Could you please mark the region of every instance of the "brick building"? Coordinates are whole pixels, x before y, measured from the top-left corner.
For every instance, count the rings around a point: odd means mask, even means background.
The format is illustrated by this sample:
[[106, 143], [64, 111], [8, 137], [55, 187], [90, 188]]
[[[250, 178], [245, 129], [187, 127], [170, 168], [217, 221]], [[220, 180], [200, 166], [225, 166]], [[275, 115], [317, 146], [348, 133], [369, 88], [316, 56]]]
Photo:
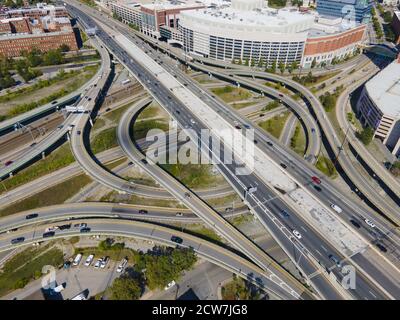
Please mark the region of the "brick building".
[[352, 54], [363, 40], [365, 35], [366, 26], [364, 23], [363, 25], [331, 35], [327, 35], [319, 36], [314, 33], [307, 40], [305, 45], [303, 63], [304, 67], [310, 66], [314, 59], [318, 64], [324, 62], [327, 64], [331, 63], [334, 58], [340, 59], [344, 57], [348, 54]]
[[21, 51], [30, 51], [33, 47], [45, 52], [57, 48], [64, 44], [69, 46], [70, 50], [78, 50], [76, 38], [67, 13], [64, 7], [42, 6], [43, 5], [33, 8], [26, 8], [15, 10], [10, 10], [5, 12], [6, 18], [0, 20], [0, 56], [13, 57], [21, 56]]

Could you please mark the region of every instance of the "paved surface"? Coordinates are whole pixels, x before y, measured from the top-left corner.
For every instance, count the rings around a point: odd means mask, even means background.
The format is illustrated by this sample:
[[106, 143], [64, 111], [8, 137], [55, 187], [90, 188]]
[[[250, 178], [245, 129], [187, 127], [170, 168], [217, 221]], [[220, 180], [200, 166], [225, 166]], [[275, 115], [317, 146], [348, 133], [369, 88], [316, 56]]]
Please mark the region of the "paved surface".
[[[291, 288], [278, 277], [269, 271], [265, 271], [259, 268], [254, 264], [230, 251], [214, 244], [196, 237], [171, 229], [153, 224], [135, 221], [109, 220], [103, 220], [91, 219], [93, 220], [87, 221], [91, 231], [86, 233], [87, 236], [94, 235], [123, 236], [151, 240], [164, 245], [173, 246], [177, 244], [170, 239], [174, 235], [182, 239], [181, 247], [192, 247], [199, 256], [227, 269], [243, 277], [249, 277], [264, 287], [268, 291], [272, 292], [282, 299], [296, 299], [300, 296], [293, 296], [294, 293]], [[25, 241], [21, 245], [26, 245], [43, 239], [41, 235], [49, 225], [42, 225], [31, 229], [27, 229], [10, 234], [2, 236], [0, 240], [0, 252], [8, 250], [10, 246], [10, 240], [16, 237], [24, 237]], [[58, 231], [56, 235], [50, 239], [74, 236], [82, 234], [75, 228], [66, 230]], [[48, 237], [43, 240], [49, 240]]]
[[[115, 49], [114, 47], [114, 49], [118, 51], [118, 49]], [[126, 63], [129, 65], [129, 64], [127, 61]], [[181, 90], [179, 87], [179, 92]], [[124, 58], [123, 61], [126, 61]], [[165, 74], [161, 75], [164, 76], [164, 75]], [[148, 82], [151, 83], [151, 81]], [[139, 53], [138, 51], [137, 53]], [[111, 40], [111, 42], [112, 42], [112, 41]], [[125, 44], [126, 44], [126, 43], [125, 42]], [[122, 59], [122, 58], [121, 57], [121, 59]], [[132, 60], [131, 59], [131, 61], [132, 61]], [[139, 77], [140, 79], [140, 76]], [[143, 79], [142, 78], [142, 80], [143, 80]]]

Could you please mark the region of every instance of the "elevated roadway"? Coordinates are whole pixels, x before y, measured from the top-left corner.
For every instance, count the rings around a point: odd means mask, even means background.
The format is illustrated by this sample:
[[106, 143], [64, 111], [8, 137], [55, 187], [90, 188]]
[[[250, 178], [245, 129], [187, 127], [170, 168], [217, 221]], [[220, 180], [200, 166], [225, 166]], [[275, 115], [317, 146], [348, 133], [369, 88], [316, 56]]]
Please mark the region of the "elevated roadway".
[[[86, 236], [95, 235], [100, 235], [139, 238], [145, 240], [150, 240], [160, 244], [175, 247], [177, 244], [171, 240], [172, 236], [180, 237], [183, 241], [179, 246], [185, 248], [192, 248], [198, 256], [226, 269], [255, 284], [265, 290], [284, 300], [292, 300], [300, 298], [299, 296], [293, 296], [291, 288], [277, 276], [256, 266], [256, 265], [237, 254], [229, 250], [205, 240], [173, 229], [150, 223], [135, 221], [90, 219], [92, 220], [75, 220], [76, 223], [84, 222], [88, 223], [90, 231], [85, 233]], [[19, 247], [28, 245], [40, 241], [46, 241], [71, 237], [74, 236], [83, 236], [78, 227], [56, 232], [55, 236], [48, 238], [43, 238], [42, 235], [50, 225], [41, 225], [30, 229], [19, 230], [10, 234], [3, 234], [0, 238], [0, 252]], [[16, 237], [25, 237], [24, 242], [17, 245], [13, 245], [9, 242]]]

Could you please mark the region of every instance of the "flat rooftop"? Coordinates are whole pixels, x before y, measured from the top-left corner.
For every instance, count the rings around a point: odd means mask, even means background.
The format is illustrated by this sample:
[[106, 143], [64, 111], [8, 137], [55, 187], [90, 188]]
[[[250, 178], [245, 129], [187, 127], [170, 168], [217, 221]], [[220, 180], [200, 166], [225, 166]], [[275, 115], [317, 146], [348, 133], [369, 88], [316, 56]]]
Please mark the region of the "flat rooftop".
[[366, 88], [368, 92], [369, 97], [373, 100], [376, 106], [385, 114], [391, 117], [396, 118], [400, 118], [400, 64], [397, 59], [396, 59], [374, 77], [365, 84]]
[[206, 19], [210, 21], [223, 23], [229, 25], [229, 24], [250, 26], [281, 27], [285, 27], [283, 26], [293, 25], [314, 19], [314, 15], [307, 13], [301, 13], [297, 10], [285, 9], [276, 10], [267, 8], [263, 9], [248, 11], [240, 11], [228, 7], [226, 8], [205, 8], [186, 12], [185, 15], [188, 15], [202, 19]]

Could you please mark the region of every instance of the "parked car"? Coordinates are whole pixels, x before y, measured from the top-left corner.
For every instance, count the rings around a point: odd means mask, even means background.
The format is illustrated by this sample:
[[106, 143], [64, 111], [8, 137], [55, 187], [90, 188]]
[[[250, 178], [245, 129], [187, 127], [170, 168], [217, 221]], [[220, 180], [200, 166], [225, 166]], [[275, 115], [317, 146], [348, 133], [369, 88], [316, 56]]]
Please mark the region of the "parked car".
[[164, 290], [167, 290], [173, 287], [176, 283], [174, 280], [172, 281], [165, 286]]
[[109, 257], [107, 256], [103, 258], [100, 265], [100, 268], [103, 269], [106, 267], [109, 261]]
[[92, 262], [94, 258], [94, 254], [90, 254], [87, 258], [84, 264], [86, 267], [89, 267]]
[[121, 273], [125, 267], [128, 261], [127, 258], [124, 258], [119, 265], [116, 270], [117, 273]]
[[100, 267], [102, 260], [100, 257], [96, 262], [94, 266], [95, 269], [98, 269]]

